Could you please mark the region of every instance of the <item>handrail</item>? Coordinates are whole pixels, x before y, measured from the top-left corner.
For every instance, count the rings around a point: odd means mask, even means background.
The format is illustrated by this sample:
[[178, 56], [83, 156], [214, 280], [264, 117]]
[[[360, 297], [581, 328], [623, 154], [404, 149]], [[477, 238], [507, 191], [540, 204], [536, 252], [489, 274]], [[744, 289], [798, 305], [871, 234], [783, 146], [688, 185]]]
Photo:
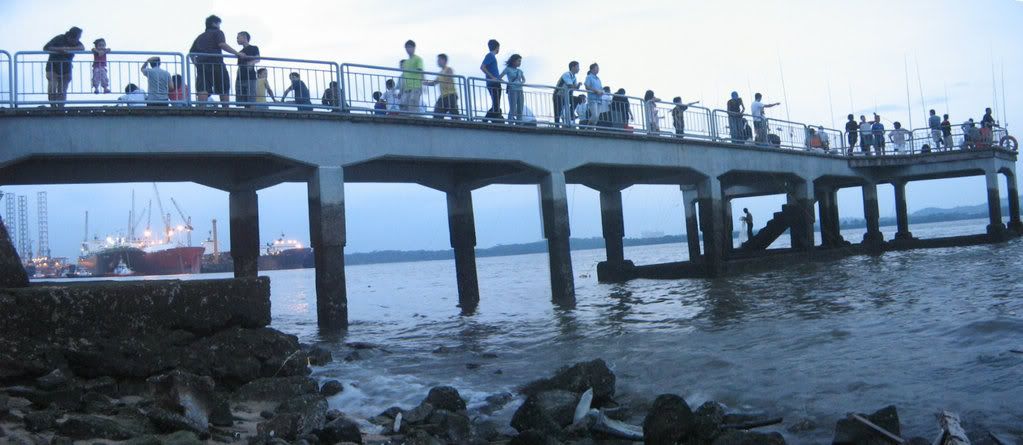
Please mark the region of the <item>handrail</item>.
[[[10, 53], [4, 50], [0, 50], [0, 69], [3, 69], [3, 64], [7, 64], [5, 72], [0, 75], [5, 77], [0, 78], [0, 96], [6, 95], [6, 101], [7, 106], [13, 108], [14, 106], [13, 80], [14, 66]], [[7, 88], [4, 88], [4, 83], [6, 81]]]
[[[229, 99], [220, 104], [226, 106], [241, 106], [254, 109], [297, 109], [301, 111], [311, 111], [318, 108], [325, 108], [332, 111], [344, 111], [348, 108], [340, 90], [327, 94], [331, 82], [338, 82], [338, 90], [344, 89], [340, 77], [340, 65], [332, 61], [264, 56], [252, 57], [256, 61], [251, 65], [252, 71], [267, 70], [266, 79], [246, 77], [247, 84], [241, 88], [238, 82], [242, 80], [240, 68], [247, 65], [201, 62], [199, 58], [218, 58], [238, 61], [243, 59], [232, 54], [216, 53], [187, 53], [186, 58], [186, 72], [195, 76], [188, 79], [190, 90], [189, 103], [202, 102], [200, 93], [207, 93], [208, 99], [214, 96]], [[298, 97], [298, 90], [291, 102], [276, 102], [276, 97], [289, 88], [280, 85], [291, 84], [290, 76], [295, 72], [308, 91], [308, 97]], [[199, 87], [205, 87], [207, 91], [199, 91]], [[321, 104], [314, 104], [313, 100], [319, 100]], [[271, 63], [266, 65], [256, 65], [264, 62]], [[225, 88], [229, 84], [235, 88]]]
[[[689, 105], [683, 101], [684, 109], [681, 130], [676, 124], [673, 114], [675, 107], [680, 104], [661, 100], [652, 102], [656, 108], [657, 128], [652, 127], [649, 118], [646, 114], [648, 110], [644, 109], [644, 118], [648, 133], [713, 140], [717, 140], [718, 136], [713, 123], [712, 109], [693, 104]], [[668, 122], [661, 122], [662, 116]], [[662, 110], [666, 113], [661, 114]]]
[[[468, 104], [463, 100], [467, 97], [465, 76], [434, 71], [418, 71], [389, 67], [349, 63], [340, 64], [341, 78], [345, 86], [346, 102], [350, 104], [352, 110], [385, 115], [408, 115], [439, 118], [448, 117], [459, 119], [467, 115], [469, 110]], [[411, 96], [396, 103], [388, 103], [380, 110], [372, 96], [376, 91], [388, 97], [386, 86], [387, 80], [393, 80], [397, 91], [402, 89], [400, 84], [406, 73], [420, 75], [419, 103], [414, 110], [408, 100], [415, 100]], [[451, 98], [440, 95], [440, 83], [451, 83], [457, 97]], [[451, 81], [440, 81], [440, 77], [450, 77]], [[392, 73], [392, 75], [383, 74], [378, 72]], [[395, 94], [403, 93], [410, 90], [405, 90]], [[433, 111], [429, 109], [432, 103]], [[432, 80], [426, 77], [433, 76]]]

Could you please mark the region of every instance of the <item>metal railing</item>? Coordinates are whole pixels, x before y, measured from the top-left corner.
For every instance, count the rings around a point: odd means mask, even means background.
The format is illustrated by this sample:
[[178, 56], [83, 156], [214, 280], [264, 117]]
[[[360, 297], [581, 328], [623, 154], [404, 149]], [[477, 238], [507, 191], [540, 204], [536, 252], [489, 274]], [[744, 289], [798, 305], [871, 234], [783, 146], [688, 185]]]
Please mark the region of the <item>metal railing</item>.
[[971, 127], [966, 123], [954, 125], [947, 133], [940, 130], [934, 131], [929, 128], [920, 128], [912, 130], [904, 130], [886, 129], [880, 136], [882, 143], [878, 143], [878, 133], [871, 133], [864, 143], [864, 133], [859, 133], [856, 147], [852, 147], [850, 155], [857, 156], [883, 155], [888, 156], [910, 155], [965, 150], [979, 150], [997, 148], [1016, 150], [1005, 138], [1009, 135], [1006, 128], [997, 126], [986, 130], [976, 123]]
[[718, 138], [713, 123], [712, 110], [700, 106], [660, 101], [649, 101], [644, 103], [644, 118], [647, 134], [654, 134], [714, 140]]
[[463, 75], [448, 75], [438, 72], [415, 72], [394, 68], [346, 63], [341, 65], [341, 77], [345, 90], [346, 101], [353, 111], [369, 113], [376, 115], [391, 115], [402, 114], [440, 118], [449, 117], [453, 119], [461, 119], [469, 114], [469, 104], [465, 98], [467, 81]]
[[190, 102], [199, 105], [208, 105], [216, 100], [222, 106], [239, 106], [248, 108], [308, 111], [341, 111], [347, 108], [341, 100], [343, 86], [340, 82], [339, 66], [336, 62], [272, 57], [244, 58], [240, 60], [237, 56], [225, 54], [207, 54], [189, 53], [187, 57], [187, 72], [194, 76], [190, 80]]
[[[12, 93], [14, 106], [48, 105], [53, 106], [134, 105], [144, 105], [148, 102], [144, 92], [148, 86], [148, 78], [141, 70], [149, 57], [160, 57], [160, 67], [172, 76], [185, 74], [185, 59], [180, 53], [135, 51], [112, 51], [107, 53], [105, 62], [97, 62], [91, 51], [78, 51], [70, 52], [75, 58], [70, 61], [48, 61], [50, 53], [45, 51], [24, 51], [15, 53], [12, 73]], [[132, 95], [128, 93], [129, 85], [133, 85], [141, 91]], [[167, 101], [152, 101], [152, 103], [167, 103]]]
[[13, 87], [13, 66], [11, 56], [7, 51], [0, 50], [0, 107], [14, 107]]

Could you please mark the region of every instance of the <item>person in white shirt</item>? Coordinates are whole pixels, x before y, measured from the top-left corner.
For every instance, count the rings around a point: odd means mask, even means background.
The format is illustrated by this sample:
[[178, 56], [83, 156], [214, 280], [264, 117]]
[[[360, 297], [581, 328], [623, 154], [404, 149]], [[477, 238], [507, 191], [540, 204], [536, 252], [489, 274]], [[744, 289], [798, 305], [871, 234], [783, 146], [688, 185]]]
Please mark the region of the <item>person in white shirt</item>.
[[582, 95], [577, 96], [575, 102], [575, 113], [580, 123], [588, 122], [589, 118], [589, 110], [587, 100], [587, 95]]
[[130, 83], [125, 88], [125, 94], [119, 97], [118, 101], [123, 103], [128, 106], [146, 106], [146, 92], [144, 91], [134, 84]]
[[752, 105], [751, 110], [754, 122], [755, 132], [755, 143], [767, 143], [768, 128], [766, 118], [764, 114], [766, 108], [770, 108], [781, 104], [780, 102], [765, 104], [762, 101], [762, 93], [755, 93], [755, 100]]
[[654, 92], [651, 90], [647, 90], [644, 96], [644, 115], [648, 132], [652, 133], [656, 133], [660, 132], [659, 121], [659, 115], [657, 107], [657, 102], [661, 100], [656, 97]]
[[895, 154], [900, 154], [905, 147], [908, 139], [910, 139], [910, 132], [902, 127], [901, 122], [894, 122], [894, 130], [890, 131], [888, 137], [894, 147]]
[[557, 84], [558, 88], [556, 92], [557, 95], [555, 105], [555, 123], [573, 124], [573, 116], [572, 97], [573, 91], [579, 88], [580, 84], [576, 76], [579, 71], [579, 62], [573, 60], [569, 65], [569, 70], [564, 73], [559, 79]]
[[385, 83], [386, 90], [383, 95], [383, 99], [387, 105], [387, 110], [391, 112], [396, 112], [400, 110], [400, 97], [401, 91], [397, 87], [393, 79], [388, 79]]

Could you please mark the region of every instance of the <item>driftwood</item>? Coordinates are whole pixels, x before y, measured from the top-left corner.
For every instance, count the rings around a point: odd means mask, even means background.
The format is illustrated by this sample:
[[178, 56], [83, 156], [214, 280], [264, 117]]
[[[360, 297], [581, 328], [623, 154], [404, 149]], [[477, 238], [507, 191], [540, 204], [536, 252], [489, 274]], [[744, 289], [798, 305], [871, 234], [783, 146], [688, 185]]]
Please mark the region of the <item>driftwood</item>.
[[932, 444], [935, 445], [971, 445], [964, 429], [960, 426], [960, 419], [958, 415], [950, 411], [942, 410], [937, 414], [937, 418], [941, 431], [939, 435]]
[[725, 424], [721, 425], [721, 429], [741, 430], [745, 430], [779, 424], [783, 422], [783, 418], [779, 417], [778, 418], [774, 418], [762, 420], [746, 422], [734, 424]]
[[854, 413], [850, 413], [848, 418], [858, 421], [876, 432], [892, 442], [901, 445], [906, 443], [906, 441], [897, 435], [896, 435], [877, 425], [859, 414]]

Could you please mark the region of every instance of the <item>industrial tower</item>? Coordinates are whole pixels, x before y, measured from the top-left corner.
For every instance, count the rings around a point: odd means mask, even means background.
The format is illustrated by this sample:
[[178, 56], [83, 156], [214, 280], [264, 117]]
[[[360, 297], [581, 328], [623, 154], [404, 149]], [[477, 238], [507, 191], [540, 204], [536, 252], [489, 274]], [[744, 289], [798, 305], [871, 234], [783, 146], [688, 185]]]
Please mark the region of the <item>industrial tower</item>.
[[31, 242], [28, 235], [28, 203], [27, 196], [23, 195], [18, 195], [18, 222], [17, 227], [18, 233], [17, 242], [19, 257], [24, 261], [31, 259], [32, 255]]
[[6, 211], [4, 217], [4, 223], [6, 226], [11, 242], [14, 246], [18, 246], [17, 235], [17, 225], [15, 208], [15, 203], [16, 195], [7, 192], [4, 196]]
[[50, 251], [48, 243], [48, 216], [47, 191], [41, 191], [37, 193], [37, 219], [38, 225], [37, 258], [50, 258]]

